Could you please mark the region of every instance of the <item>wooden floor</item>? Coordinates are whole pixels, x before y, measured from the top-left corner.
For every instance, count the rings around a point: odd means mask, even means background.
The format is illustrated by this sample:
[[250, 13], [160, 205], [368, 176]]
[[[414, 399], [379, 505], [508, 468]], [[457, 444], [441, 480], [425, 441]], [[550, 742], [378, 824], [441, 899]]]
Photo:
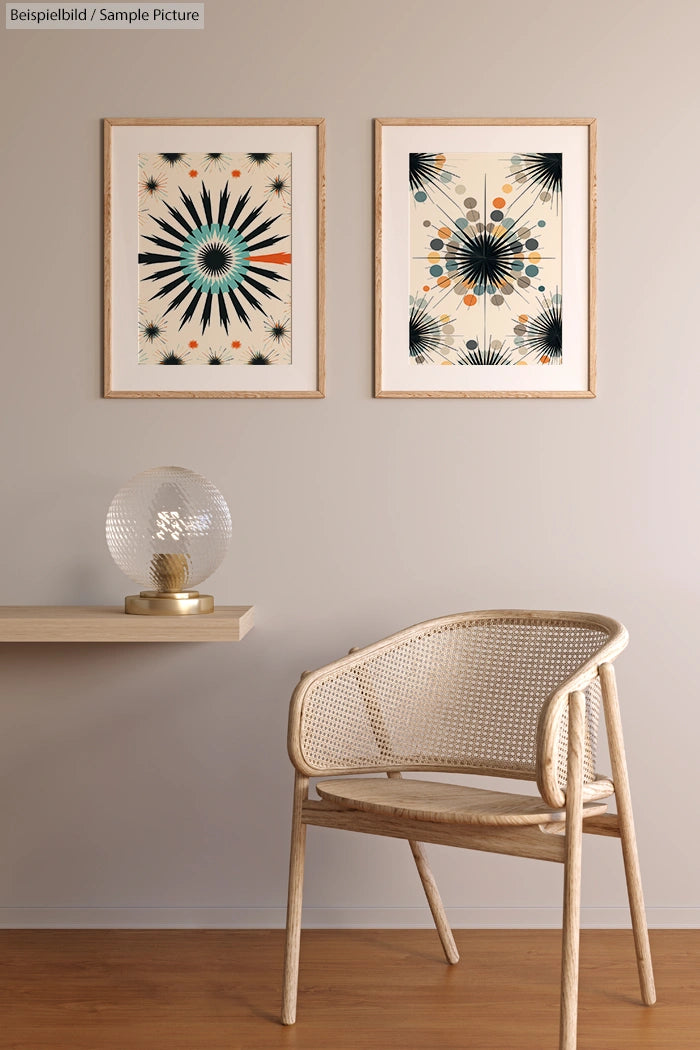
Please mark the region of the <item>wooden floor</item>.
[[[559, 938], [557, 931], [455, 931], [462, 962], [452, 968], [445, 963], [434, 931], [307, 931], [303, 933], [298, 1022], [287, 1029], [278, 1024], [281, 979], [282, 933], [273, 931], [0, 931], [0, 1049], [12, 1050], [420, 1050], [557, 1050]], [[579, 1050], [697, 1050], [700, 1046], [700, 931], [651, 931], [659, 1002], [649, 1009], [640, 1005], [631, 934], [626, 931], [583, 931], [582, 944]]]

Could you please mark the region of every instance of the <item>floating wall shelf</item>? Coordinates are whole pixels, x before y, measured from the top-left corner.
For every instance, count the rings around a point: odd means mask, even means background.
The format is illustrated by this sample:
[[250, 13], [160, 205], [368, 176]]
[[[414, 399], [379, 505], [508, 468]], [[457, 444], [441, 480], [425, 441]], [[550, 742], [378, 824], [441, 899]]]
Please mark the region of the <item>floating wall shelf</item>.
[[253, 626], [254, 607], [250, 606], [219, 606], [210, 614], [175, 616], [150, 616], [125, 614], [122, 607], [88, 606], [0, 606], [0, 642], [179, 642], [240, 641]]

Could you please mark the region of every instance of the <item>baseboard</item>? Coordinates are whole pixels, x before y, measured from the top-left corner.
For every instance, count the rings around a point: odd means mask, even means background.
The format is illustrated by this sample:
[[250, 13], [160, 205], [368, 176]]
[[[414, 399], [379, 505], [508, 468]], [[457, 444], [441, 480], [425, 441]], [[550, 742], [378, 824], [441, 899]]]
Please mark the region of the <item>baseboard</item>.
[[[0, 928], [84, 928], [173, 929], [177, 928], [254, 929], [282, 928], [285, 922], [285, 913], [282, 907], [257, 908], [193, 907], [171, 908], [146, 907], [62, 908], [7, 908], [0, 908]], [[418, 928], [432, 926], [427, 908], [304, 908], [303, 924], [305, 928]], [[523, 908], [448, 908], [448, 917], [453, 928], [558, 928], [561, 923], [561, 910], [555, 907]], [[700, 928], [700, 907], [652, 907], [647, 910], [648, 923], [651, 928]], [[584, 928], [627, 928], [631, 924], [625, 907], [583, 907], [581, 921]]]

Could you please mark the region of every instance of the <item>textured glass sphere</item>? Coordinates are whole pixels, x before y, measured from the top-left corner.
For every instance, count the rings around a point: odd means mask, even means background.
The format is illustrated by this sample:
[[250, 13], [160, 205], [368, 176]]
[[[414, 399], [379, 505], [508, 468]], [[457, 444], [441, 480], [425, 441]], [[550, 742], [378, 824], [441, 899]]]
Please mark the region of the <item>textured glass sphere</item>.
[[106, 539], [112, 557], [122, 571], [145, 590], [181, 592], [195, 587], [214, 572], [225, 556], [232, 534], [231, 519], [228, 506], [221, 492], [203, 476], [184, 468], [169, 466], [149, 469], [133, 477], [115, 496], [109, 508], [106, 521]]

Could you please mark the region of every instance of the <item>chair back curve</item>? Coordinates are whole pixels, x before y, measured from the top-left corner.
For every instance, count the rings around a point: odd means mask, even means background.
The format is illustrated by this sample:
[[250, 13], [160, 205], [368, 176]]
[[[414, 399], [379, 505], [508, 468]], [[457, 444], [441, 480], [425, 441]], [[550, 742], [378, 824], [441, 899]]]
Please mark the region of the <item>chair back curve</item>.
[[595, 762], [600, 700], [599, 665], [612, 661], [627, 644], [627, 632], [619, 622], [597, 614], [520, 610], [498, 610], [456, 614], [420, 623], [302, 676], [291, 700], [288, 741], [289, 756], [299, 773], [310, 776], [415, 770], [475, 773], [537, 781], [539, 790], [548, 805], [563, 805], [566, 775], [568, 697], [573, 690], [583, 690], [586, 701], [586, 740], [583, 777], [587, 785], [596, 779]]

